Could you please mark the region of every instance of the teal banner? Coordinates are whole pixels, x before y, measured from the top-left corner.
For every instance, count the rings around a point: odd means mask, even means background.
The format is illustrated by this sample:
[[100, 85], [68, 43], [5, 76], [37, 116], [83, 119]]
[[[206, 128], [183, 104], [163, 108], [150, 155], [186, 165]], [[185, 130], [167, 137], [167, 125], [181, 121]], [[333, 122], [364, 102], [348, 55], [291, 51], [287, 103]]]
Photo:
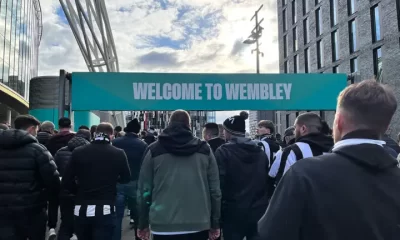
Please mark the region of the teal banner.
[[191, 110], [318, 110], [334, 110], [336, 106], [337, 95], [347, 86], [347, 76], [343, 74], [188, 74], [166, 73], [72, 73], [72, 107], [73, 111], [96, 110], [118, 110], [122, 111], [139, 110], [174, 110], [178, 109]]

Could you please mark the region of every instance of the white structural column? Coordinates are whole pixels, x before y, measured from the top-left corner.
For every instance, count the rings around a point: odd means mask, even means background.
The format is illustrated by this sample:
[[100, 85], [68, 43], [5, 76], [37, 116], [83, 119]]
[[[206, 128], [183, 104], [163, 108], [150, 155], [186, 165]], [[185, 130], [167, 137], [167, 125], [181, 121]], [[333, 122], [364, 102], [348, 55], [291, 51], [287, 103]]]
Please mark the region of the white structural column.
[[11, 127], [12, 121], [12, 111], [9, 109], [7, 109], [6, 116], [6, 121]]
[[[111, 28], [104, 0], [60, 0], [60, 3], [82, 54], [86, 64], [90, 72], [119, 72], [119, 66], [117, 53]], [[123, 112], [112, 112], [112, 114], [116, 125], [125, 126], [125, 118]]]

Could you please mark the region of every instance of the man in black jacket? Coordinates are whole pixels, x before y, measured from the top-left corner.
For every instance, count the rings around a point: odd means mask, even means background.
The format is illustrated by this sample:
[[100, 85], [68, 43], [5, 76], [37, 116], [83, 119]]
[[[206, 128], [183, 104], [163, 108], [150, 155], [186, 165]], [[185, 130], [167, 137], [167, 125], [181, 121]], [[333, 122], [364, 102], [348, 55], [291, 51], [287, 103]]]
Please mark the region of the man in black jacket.
[[49, 121], [44, 121], [41, 125], [39, 131], [37, 135], [38, 142], [44, 145], [46, 145], [49, 139], [54, 135], [54, 131], [55, 127], [53, 123]]
[[213, 152], [213, 153], [222, 145], [226, 143], [226, 141], [219, 136], [219, 129], [218, 124], [214, 123], [206, 123], [203, 130], [203, 137], [205, 141], [209, 144]]
[[40, 122], [32, 116], [28, 115], [20, 115], [14, 120], [15, 129], [0, 131], [0, 191], [1, 195], [0, 200], [0, 239], [19, 239], [42, 240], [45, 238], [47, 216], [46, 215], [47, 201], [49, 196], [57, 196], [59, 189], [60, 181], [56, 166], [51, 155], [44, 146], [38, 143], [36, 136]]
[[130, 171], [126, 155], [124, 151], [111, 145], [111, 142], [113, 138], [114, 130], [110, 123], [102, 123], [97, 127], [95, 136], [91, 144], [80, 147], [74, 150], [70, 161], [64, 173], [62, 181], [62, 188], [76, 194], [74, 214], [76, 216], [75, 220], [76, 234], [78, 239], [91, 240], [111, 240], [115, 226], [115, 209], [116, 187], [117, 183], [128, 183], [130, 180]]
[[229, 240], [241, 240], [245, 237], [249, 240], [257, 239], [257, 223], [265, 211], [268, 203], [267, 198], [267, 188], [268, 158], [260, 146], [249, 138], [245, 138], [245, 121], [248, 117], [248, 113], [243, 111], [239, 115], [226, 119], [223, 124], [226, 138], [229, 142], [223, 145], [216, 151], [215, 155], [219, 166], [222, 197], [222, 226], [224, 239]]
[[140, 122], [136, 119], [131, 120], [124, 129], [126, 135], [122, 137], [113, 140], [113, 145], [118, 148], [124, 150], [127, 157], [131, 172], [131, 181], [127, 184], [119, 184], [117, 187], [117, 203], [116, 209], [117, 219], [115, 232], [114, 239], [121, 239], [122, 225], [122, 220], [124, 215], [125, 205], [125, 197], [127, 200], [130, 218], [130, 223], [136, 231], [138, 218], [137, 212], [136, 199], [137, 183], [139, 176], [140, 169], [144, 153], [147, 147], [146, 143], [138, 138], [138, 134], [140, 130]]
[[293, 240], [350, 239], [377, 240], [384, 239], [391, 240], [400, 239], [400, 170], [397, 166], [398, 162], [388, 154], [383, 147], [385, 142], [379, 139], [385, 132], [397, 108], [397, 101], [391, 89], [373, 80], [352, 84], [339, 94], [335, 119], [333, 126], [333, 132], [335, 143], [332, 153], [299, 161], [289, 169], [279, 184], [264, 217], [259, 221], [259, 229], [262, 240]]
[[[60, 202], [61, 222], [58, 234], [58, 240], [69, 240], [72, 236], [74, 232], [74, 203], [75, 195], [67, 190], [61, 188], [60, 197]], [[74, 138], [69, 141], [67, 146], [60, 149], [56, 154], [54, 158], [58, 168], [59, 174], [63, 177], [66, 168], [70, 161], [72, 156], [72, 152], [77, 148], [86, 145], [90, 144], [91, 134], [89, 130], [81, 129], [76, 134]]]
[[302, 114], [296, 118], [295, 123], [294, 136], [295, 134], [295, 143], [294, 143], [279, 151], [276, 155], [275, 160], [269, 172], [268, 191], [269, 197], [271, 197], [280, 180], [286, 171], [295, 163], [305, 158], [321, 155], [330, 151], [333, 146], [333, 138], [322, 133], [323, 124], [320, 117], [314, 113], [308, 112]]

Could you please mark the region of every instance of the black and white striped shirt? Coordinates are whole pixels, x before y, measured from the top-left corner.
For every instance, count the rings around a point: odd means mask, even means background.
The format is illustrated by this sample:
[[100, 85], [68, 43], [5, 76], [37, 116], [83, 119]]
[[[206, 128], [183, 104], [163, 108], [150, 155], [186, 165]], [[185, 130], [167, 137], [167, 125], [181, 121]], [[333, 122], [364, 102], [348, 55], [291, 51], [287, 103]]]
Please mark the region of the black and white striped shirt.
[[109, 215], [115, 213], [115, 206], [109, 205], [76, 205], [74, 209], [74, 214], [75, 216], [84, 217], [89, 217], [102, 216]]

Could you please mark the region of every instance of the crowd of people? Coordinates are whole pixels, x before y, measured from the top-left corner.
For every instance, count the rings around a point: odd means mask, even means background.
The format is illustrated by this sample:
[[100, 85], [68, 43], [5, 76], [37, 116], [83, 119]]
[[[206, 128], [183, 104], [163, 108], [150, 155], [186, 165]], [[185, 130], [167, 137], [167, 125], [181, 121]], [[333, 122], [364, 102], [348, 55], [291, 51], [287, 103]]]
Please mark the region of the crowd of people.
[[[207, 123], [203, 130], [203, 139], [196, 138], [191, 130], [189, 113], [179, 109], [172, 113], [168, 127], [159, 134], [153, 129], [142, 131], [138, 119], [131, 120], [124, 129], [105, 122], [91, 128], [82, 125], [76, 133], [72, 131], [70, 118], [60, 118], [56, 134], [54, 123], [47, 121], [41, 123], [31, 115], [21, 115], [15, 119], [13, 128], [1, 124], [0, 137], [0, 239], [18, 239], [45, 240], [47, 226], [49, 239], [110, 240], [121, 240], [122, 221], [127, 209], [136, 239], [173, 240], [286, 240], [361, 239], [365, 240], [400, 239], [400, 170], [397, 159], [400, 149], [385, 133], [398, 106], [392, 90], [375, 81], [365, 81], [346, 87], [338, 97], [335, 119], [332, 128], [316, 114], [309, 112], [297, 116], [293, 127], [288, 128], [282, 136], [276, 133], [274, 123], [269, 120], [259, 121], [257, 130], [258, 139], [246, 138], [246, 120], [249, 114], [244, 111], [225, 120], [222, 125]], [[61, 215], [60, 229], [56, 232], [59, 208]]]

